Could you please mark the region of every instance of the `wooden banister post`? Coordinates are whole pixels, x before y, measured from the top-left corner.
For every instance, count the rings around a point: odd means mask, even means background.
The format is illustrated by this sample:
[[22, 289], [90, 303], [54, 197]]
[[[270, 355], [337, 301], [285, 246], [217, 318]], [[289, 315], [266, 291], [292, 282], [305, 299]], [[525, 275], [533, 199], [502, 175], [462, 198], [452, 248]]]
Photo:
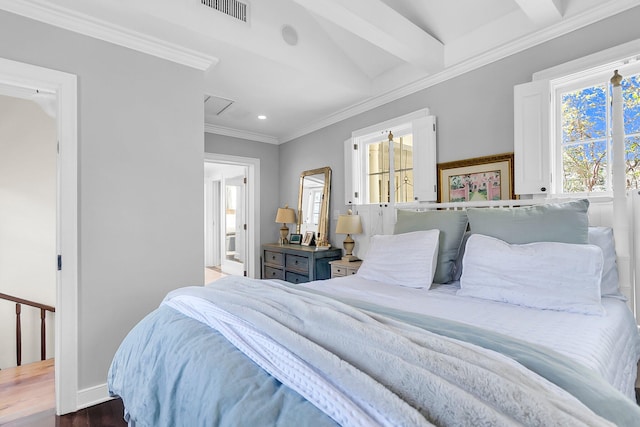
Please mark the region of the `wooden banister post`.
[[0, 294], [0, 299], [11, 301], [16, 303], [16, 352], [17, 366], [21, 366], [21, 304], [23, 304], [40, 309], [41, 325], [41, 360], [46, 360], [46, 310], [55, 313], [55, 307], [49, 305], [43, 304], [1, 293]]
[[16, 350], [17, 366], [21, 366], [21, 316], [20, 318], [21, 310], [21, 304], [16, 302]]
[[46, 327], [45, 323], [46, 315], [46, 310], [42, 308], [40, 309], [41, 315], [41, 360], [45, 360], [46, 358]]

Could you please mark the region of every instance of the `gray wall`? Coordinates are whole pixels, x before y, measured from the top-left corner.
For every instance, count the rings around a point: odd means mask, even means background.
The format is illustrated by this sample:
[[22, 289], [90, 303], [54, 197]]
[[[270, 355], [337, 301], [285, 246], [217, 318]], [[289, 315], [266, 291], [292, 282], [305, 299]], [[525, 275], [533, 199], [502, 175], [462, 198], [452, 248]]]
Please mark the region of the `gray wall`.
[[107, 371], [114, 353], [126, 333], [146, 314], [156, 307], [169, 290], [186, 285], [203, 284], [203, 109], [202, 104], [203, 72], [4, 12], [0, 12], [0, 53], [0, 57], [67, 72], [78, 76], [79, 210], [79, 338], [79, 390], [106, 383]]
[[[287, 200], [280, 200], [279, 183], [280, 168], [279, 155], [279, 146], [270, 144], [214, 134], [205, 133], [205, 152], [210, 153], [229, 155], [260, 159], [260, 242], [255, 242], [259, 249], [260, 244], [275, 242], [279, 236], [279, 226], [274, 222], [277, 208], [287, 203], [291, 206], [297, 206], [297, 198], [294, 204]], [[259, 260], [259, 253], [255, 258]], [[260, 271], [259, 266], [256, 271]]]
[[[296, 200], [298, 189], [297, 177], [301, 170], [327, 166], [332, 167], [331, 215], [337, 208], [342, 213], [346, 212], [344, 201], [344, 183], [343, 142], [350, 137], [352, 131], [426, 107], [437, 117], [438, 129], [437, 158], [439, 163], [513, 151], [513, 85], [531, 81], [532, 73], [633, 40], [640, 38], [640, 6], [626, 12], [542, 44], [385, 105], [296, 139], [280, 146], [280, 193], [283, 200]], [[331, 220], [330, 242], [335, 246], [341, 246], [342, 236], [335, 236], [335, 221]]]

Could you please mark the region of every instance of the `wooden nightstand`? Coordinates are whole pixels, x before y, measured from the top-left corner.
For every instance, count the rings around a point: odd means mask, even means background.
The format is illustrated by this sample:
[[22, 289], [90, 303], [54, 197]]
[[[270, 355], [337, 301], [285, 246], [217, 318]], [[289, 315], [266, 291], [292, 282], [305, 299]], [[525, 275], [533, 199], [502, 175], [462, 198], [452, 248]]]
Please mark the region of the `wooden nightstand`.
[[313, 245], [309, 247], [305, 246], [287, 244], [283, 245], [275, 244], [263, 244], [262, 249], [263, 279], [279, 279], [294, 283], [303, 283], [315, 280], [329, 279], [331, 273], [330, 262], [335, 260], [339, 260], [342, 254], [342, 248], [333, 248], [317, 251]]
[[331, 278], [346, 276], [356, 274], [358, 270], [362, 264], [362, 260], [356, 261], [344, 261], [340, 259], [340, 260], [331, 261], [329, 264], [331, 265]]

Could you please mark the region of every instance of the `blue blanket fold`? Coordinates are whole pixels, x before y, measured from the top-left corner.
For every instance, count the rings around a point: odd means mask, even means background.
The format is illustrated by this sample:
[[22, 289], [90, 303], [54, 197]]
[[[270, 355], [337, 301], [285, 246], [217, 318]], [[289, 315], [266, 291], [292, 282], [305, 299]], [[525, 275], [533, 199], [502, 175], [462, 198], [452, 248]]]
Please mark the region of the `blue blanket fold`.
[[126, 420], [138, 427], [262, 426], [336, 426], [335, 422], [299, 395], [268, 375], [260, 368], [245, 357], [222, 336], [203, 324], [162, 305], [137, 324], [124, 340], [115, 356], [108, 374], [108, 384], [111, 395], [121, 397], [125, 406]]

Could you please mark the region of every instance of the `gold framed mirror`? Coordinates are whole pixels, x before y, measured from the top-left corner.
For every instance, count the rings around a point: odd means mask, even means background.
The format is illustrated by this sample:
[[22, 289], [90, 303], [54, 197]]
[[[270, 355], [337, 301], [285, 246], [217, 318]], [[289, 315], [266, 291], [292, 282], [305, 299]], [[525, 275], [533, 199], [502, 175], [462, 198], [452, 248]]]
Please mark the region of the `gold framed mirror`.
[[311, 170], [303, 171], [300, 176], [298, 208], [298, 214], [297, 233], [305, 235], [309, 230], [315, 233], [316, 246], [325, 246], [329, 245], [328, 239], [330, 186], [331, 178], [331, 170], [330, 166]]

